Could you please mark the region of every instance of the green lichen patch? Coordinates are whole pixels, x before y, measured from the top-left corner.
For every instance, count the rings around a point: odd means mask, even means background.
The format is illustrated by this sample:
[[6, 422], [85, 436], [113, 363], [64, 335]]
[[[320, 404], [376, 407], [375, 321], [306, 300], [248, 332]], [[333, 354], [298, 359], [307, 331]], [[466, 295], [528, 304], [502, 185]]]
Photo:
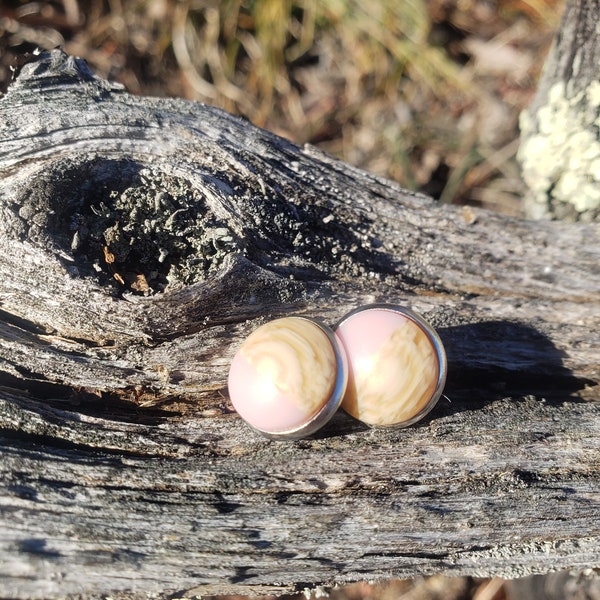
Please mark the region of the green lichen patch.
[[524, 141], [518, 156], [523, 168], [523, 176], [531, 191], [530, 195], [526, 200], [526, 207], [530, 216], [534, 218], [555, 218], [569, 220], [593, 221], [600, 218], [600, 82], [594, 81], [583, 91], [571, 95], [563, 82], [555, 83], [549, 92], [547, 103], [539, 109], [533, 117], [525, 111], [521, 116], [521, 128]]

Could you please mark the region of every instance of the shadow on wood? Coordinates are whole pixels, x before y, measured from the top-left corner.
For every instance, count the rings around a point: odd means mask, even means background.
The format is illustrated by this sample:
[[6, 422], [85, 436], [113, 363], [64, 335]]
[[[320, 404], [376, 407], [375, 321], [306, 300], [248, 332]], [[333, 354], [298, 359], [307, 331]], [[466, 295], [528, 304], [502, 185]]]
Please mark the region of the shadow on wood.
[[489, 401], [493, 401], [495, 394], [499, 397], [507, 393], [514, 394], [543, 396], [545, 402], [579, 401], [578, 393], [595, 386], [594, 380], [577, 377], [565, 364], [568, 354], [554, 345], [550, 339], [531, 326], [506, 320], [475, 323], [440, 329], [439, 333], [447, 350], [451, 375], [446, 386], [447, 395], [467, 393], [477, 389], [480, 395], [485, 391], [489, 396]]

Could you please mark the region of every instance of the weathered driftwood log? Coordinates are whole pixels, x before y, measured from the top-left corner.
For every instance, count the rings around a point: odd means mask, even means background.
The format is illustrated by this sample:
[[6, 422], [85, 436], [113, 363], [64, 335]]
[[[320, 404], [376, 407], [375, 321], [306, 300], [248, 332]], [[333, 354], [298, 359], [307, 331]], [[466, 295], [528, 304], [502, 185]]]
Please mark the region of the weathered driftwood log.
[[[279, 591], [317, 585], [435, 573], [516, 576], [559, 568], [600, 567], [600, 336], [600, 225], [520, 221], [480, 210], [443, 206], [339, 162], [310, 147], [300, 148], [216, 109], [184, 101], [133, 97], [91, 74], [85, 64], [56, 51], [26, 66], [0, 104], [0, 309], [0, 595], [18, 597], [172, 594]], [[350, 308], [374, 301], [402, 303], [424, 314], [438, 329], [450, 356], [446, 396], [423, 423], [405, 430], [367, 429], [340, 412], [319, 436], [298, 442], [272, 442], [251, 431], [231, 410], [224, 387], [229, 361], [242, 338], [265, 319], [288, 313], [309, 315], [333, 324]]]

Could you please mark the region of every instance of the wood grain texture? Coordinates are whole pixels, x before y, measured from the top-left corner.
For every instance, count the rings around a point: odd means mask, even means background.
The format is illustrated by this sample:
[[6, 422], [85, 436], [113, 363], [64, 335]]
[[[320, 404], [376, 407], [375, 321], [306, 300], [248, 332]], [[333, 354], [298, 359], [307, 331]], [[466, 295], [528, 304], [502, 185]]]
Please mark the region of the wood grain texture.
[[[310, 147], [301, 148], [217, 109], [179, 100], [137, 98], [92, 75], [84, 63], [55, 51], [25, 66], [0, 105], [0, 595], [22, 598], [192, 596], [203, 594], [281, 592], [322, 585], [434, 573], [516, 576], [559, 568], [600, 567], [600, 268], [600, 225], [520, 221], [480, 210], [445, 206], [339, 162]], [[348, 309], [374, 301], [404, 304], [422, 314], [436, 326], [450, 358], [446, 395], [423, 423], [405, 430], [368, 429], [341, 413], [315, 438], [295, 442], [272, 442], [247, 428], [232, 411], [224, 389], [229, 361], [243, 338], [261, 322], [282, 314], [306, 314], [333, 325]]]

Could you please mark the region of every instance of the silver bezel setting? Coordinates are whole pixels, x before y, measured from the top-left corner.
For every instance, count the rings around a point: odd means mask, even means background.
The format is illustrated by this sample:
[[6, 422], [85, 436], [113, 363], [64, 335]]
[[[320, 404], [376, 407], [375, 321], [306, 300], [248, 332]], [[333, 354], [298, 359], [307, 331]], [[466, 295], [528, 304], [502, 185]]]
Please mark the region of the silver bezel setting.
[[333, 349], [336, 360], [336, 377], [330, 397], [320, 410], [315, 413], [308, 421], [295, 428], [276, 432], [263, 430], [250, 425], [254, 429], [270, 439], [277, 440], [298, 440], [312, 435], [329, 422], [337, 411], [343, 399], [348, 379], [348, 368], [346, 355], [344, 349], [338, 341], [332, 329], [315, 319], [297, 316], [287, 318], [301, 319], [317, 326], [327, 337]]
[[420, 328], [430, 341], [435, 350], [439, 367], [438, 376], [435, 389], [427, 404], [418, 413], [408, 420], [387, 425], [372, 425], [365, 422], [365, 425], [375, 428], [402, 428], [407, 427], [421, 420], [434, 408], [442, 394], [446, 382], [447, 372], [447, 359], [445, 350], [442, 342], [439, 336], [433, 327], [419, 314], [403, 306], [392, 304], [376, 303], [359, 307], [346, 314], [334, 327], [334, 332], [345, 322], [357, 314], [366, 311], [377, 309], [400, 313], [408, 318]]

